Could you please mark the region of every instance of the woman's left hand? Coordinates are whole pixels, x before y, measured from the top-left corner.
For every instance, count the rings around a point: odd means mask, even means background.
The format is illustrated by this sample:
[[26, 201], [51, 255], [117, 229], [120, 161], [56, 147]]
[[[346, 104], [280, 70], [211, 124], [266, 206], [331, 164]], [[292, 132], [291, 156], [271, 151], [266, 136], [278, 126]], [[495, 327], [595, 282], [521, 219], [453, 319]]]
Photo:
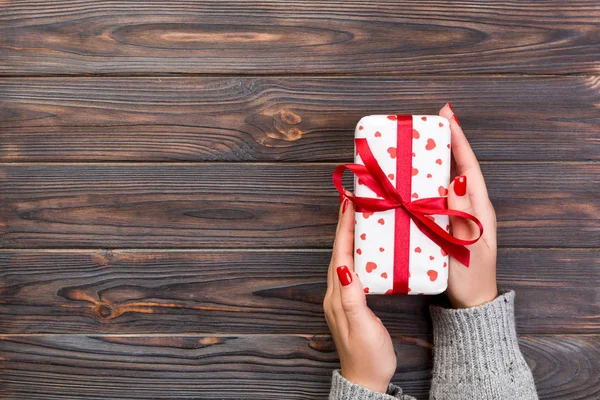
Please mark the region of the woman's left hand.
[[340, 208], [336, 237], [328, 273], [328, 288], [323, 302], [326, 319], [340, 357], [342, 375], [348, 380], [374, 391], [385, 393], [397, 366], [395, 353], [390, 335], [380, 319], [368, 308], [364, 291], [358, 277], [354, 272], [353, 244], [354, 234], [354, 206], [347, 198]]

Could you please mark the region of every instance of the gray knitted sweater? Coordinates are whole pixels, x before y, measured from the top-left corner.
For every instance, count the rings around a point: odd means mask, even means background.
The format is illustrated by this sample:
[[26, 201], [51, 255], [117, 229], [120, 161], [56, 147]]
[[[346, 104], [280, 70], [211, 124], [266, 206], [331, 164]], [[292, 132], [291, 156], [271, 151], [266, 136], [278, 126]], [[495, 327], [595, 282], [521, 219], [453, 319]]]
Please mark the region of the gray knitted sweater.
[[[431, 307], [431, 312], [434, 330], [434, 361], [430, 399], [441, 400], [490, 399], [488, 400], [513, 399], [525, 400], [538, 399], [532, 374], [519, 349], [514, 320], [514, 292], [510, 291], [501, 295], [494, 300], [481, 306], [467, 309], [446, 309], [438, 307]], [[415, 398], [403, 393], [402, 389], [390, 383], [387, 393], [378, 393], [348, 381], [336, 369], [333, 373], [332, 383], [329, 400], [415, 400]]]

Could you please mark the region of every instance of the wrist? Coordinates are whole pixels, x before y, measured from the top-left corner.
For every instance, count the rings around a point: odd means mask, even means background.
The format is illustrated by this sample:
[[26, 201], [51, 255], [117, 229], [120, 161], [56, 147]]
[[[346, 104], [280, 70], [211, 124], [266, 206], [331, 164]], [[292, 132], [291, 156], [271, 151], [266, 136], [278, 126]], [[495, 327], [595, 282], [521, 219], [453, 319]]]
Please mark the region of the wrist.
[[480, 293], [475, 296], [471, 296], [463, 298], [457, 297], [449, 297], [452, 308], [459, 309], [470, 308], [480, 306], [490, 302], [497, 298], [499, 293], [497, 287], [495, 286], [489, 290], [485, 292]]
[[343, 369], [339, 372], [344, 378], [353, 383], [357, 384], [366, 388], [372, 391], [380, 393], [387, 393], [390, 381], [390, 380], [381, 379], [383, 380], [364, 378], [366, 377], [355, 376], [351, 373], [345, 373]]

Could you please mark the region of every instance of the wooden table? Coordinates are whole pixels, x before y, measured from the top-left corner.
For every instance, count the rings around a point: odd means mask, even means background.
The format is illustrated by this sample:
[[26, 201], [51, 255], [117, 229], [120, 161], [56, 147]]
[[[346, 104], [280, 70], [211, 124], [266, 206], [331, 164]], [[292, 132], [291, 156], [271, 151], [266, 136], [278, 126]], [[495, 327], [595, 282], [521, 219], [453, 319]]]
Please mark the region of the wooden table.
[[[498, 217], [500, 286], [517, 290], [517, 322], [522, 346], [543, 399], [597, 399], [600, 395], [600, 267], [600, 7], [597, 0], [528, 2], [470, 1], [434, 2], [356, 1], [2, 1], [0, 13], [0, 397], [8, 399], [325, 399], [332, 371], [338, 363], [321, 308], [339, 200], [329, 178], [335, 165], [352, 159], [353, 126], [362, 115], [374, 113], [434, 113], [450, 100], [481, 163]], [[436, 297], [370, 297], [368, 302], [389, 328], [397, 347], [399, 363], [394, 381], [417, 398], [426, 398], [430, 383], [432, 336], [427, 307]]]

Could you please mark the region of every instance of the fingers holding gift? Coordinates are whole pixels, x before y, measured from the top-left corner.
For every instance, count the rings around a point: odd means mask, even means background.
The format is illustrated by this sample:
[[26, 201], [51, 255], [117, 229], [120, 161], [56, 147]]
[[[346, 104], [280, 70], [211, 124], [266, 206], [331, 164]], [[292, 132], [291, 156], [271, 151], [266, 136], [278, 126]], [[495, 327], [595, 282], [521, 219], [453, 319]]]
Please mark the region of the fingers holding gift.
[[338, 218], [338, 223], [332, 255], [328, 273], [328, 289], [325, 297], [324, 304], [327, 319], [333, 334], [336, 335], [334, 330], [339, 332], [344, 336], [343, 332], [347, 333], [348, 325], [342, 305], [340, 282], [340, 277], [336, 269], [343, 265], [348, 271], [351, 282], [353, 278], [352, 273], [354, 266], [353, 254], [354, 242], [354, 208], [352, 203], [346, 198], [344, 198], [340, 207]]
[[456, 171], [460, 174], [464, 173], [464, 172], [473, 168], [479, 168], [479, 164], [475, 155], [471, 148], [465, 135], [461, 127], [457, 117], [449, 106], [449, 103], [440, 110], [439, 115], [446, 118], [450, 122], [451, 136], [451, 145], [458, 170]]
[[340, 300], [339, 279], [336, 273], [336, 266], [334, 265], [332, 260], [329, 266], [328, 273], [328, 287], [323, 302], [323, 306], [326, 320], [332, 335], [335, 338], [339, 337], [341, 328], [343, 332], [347, 331], [347, 323], [343, 320], [341, 320], [341, 326], [338, 321], [343, 315], [343, 311]]
[[[484, 178], [477, 159], [459, 123], [457, 118], [449, 104], [440, 109], [440, 115], [449, 119], [450, 121], [453, 161], [456, 166], [455, 171], [460, 176], [464, 176], [466, 181], [468, 178], [468, 199], [471, 203], [471, 212], [467, 211], [477, 217], [482, 223], [484, 227], [483, 239], [491, 246], [495, 246], [496, 219], [494, 210], [489, 198]], [[458, 236], [461, 237], [461, 224], [460, 222], [455, 225], [458, 227]], [[449, 198], [449, 207], [454, 208], [452, 204]], [[465, 202], [458, 199], [458, 205]], [[454, 228], [453, 232], [457, 232]]]
[[353, 270], [354, 227], [354, 221], [355, 213], [353, 204], [349, 199], [345, 198], [340, 207], [338, 223], [336, 232], [336, 236], [333, 249], [332, 260], [335, 260], [337, 265], [349, 265]]
[[340, 285], [339, 289], [340, 297], [340, 303], [350, 331], [363, 328], [364, 324], [372, 318], [372, 314], [366, 303], [366, 296], [362, 286], [356, 274], [346, 266], [342, 265], [336, 269]]
[[[465, 212], [474, 216], [474, 212], [470, 198], [469, 192], [467, 186], [467, 177], [463, 175], [456, 177], [450, 185], [448, 193], [448, 208], [454, 210]], [[466, 219], [451, 216], [450, 218], [453, 232], [453, 236], [463, 239], [469, 239], [479, 234], [476, 225]]]
[[451, 144], [453, 160], [455, 165], [455, 172], [459, 175], [468, 175], [470, 182], [472, 195], [476, 197], [487, 197], [488, 195], [484, 179], [477, 159], [470, 145], [456, 116], [448, 104], [441, 109], [439, 114], [450, 121], [451, 137]]
[[328, 276], [328, 291], [331, 290], [338, 284], [334, 269], [339, 265], [347, 265], [353, 269], [354, 226], [354, 208], [352, 203], [345, 197], [340, 205], [338, 217], [338, 223], [333, 248], [331, 261]]

